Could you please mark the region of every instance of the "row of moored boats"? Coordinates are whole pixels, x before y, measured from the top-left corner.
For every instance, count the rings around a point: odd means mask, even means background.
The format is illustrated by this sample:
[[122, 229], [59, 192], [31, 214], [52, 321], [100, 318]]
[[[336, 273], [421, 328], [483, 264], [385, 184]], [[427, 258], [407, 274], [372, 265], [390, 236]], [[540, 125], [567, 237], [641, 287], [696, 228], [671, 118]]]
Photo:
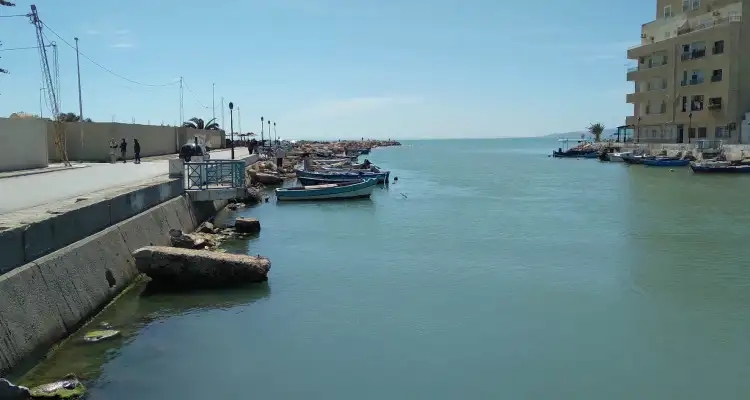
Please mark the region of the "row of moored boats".
[[337, 155], [318, 153], [307, 153], [302, 155], [302, 163], [295, 168], [295, 174], [299, 185], [293, 187], [279, 188], [275, 191], [277, 200], [282, 201], [340, 200], [346, 199], [369, 198], [376, 187], [380, 184], [389, 184], [390, 171], [384, 170], [376, 166], [366, 159], [362, 163], [358, 162], [359, 156], [369, 154], [370, 149], [361, 149]]
[[560, 158], [587, 158], [610, 162], [622, 162], [628, 164], [640, 164], [653, 167], [684, 167], [689, 166], [696, 173], [750, 173], [750, 159], [746, 159], [730, 161], [720, 153], [717, 157], [698, 161], [690, 152], [685, 153], [679, 152], [672, 157], [665, 154], [651, 155], [646, 151], [637, 149], [636, 150], [620, 152], [610, 147], [597, 146], [591, 143], [585, 142], [567, 150], [559, 149], [553, 152], [553, 157]]

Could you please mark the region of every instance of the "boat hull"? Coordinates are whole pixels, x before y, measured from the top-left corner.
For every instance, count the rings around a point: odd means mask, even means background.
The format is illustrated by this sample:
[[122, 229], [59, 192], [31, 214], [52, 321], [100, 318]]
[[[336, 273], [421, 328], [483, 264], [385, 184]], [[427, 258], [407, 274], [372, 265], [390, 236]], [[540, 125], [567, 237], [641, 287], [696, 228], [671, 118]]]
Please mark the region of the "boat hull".
[[691, 169], [694, 173], [735, 174], [746, 174], [750, 173], [750, 165], [737, 165], [733, 166], [731, 165], [711, 166], [703, 165], [695, 163], [690, 164]]
[[305, 171], [297, 169], [295, 173], [298, 178], [302, 177], [305, 178], [313, 178], [324, 179], [334, 181], [349, 181], [357, 179], [364, 179], [371, 178], [376, 179], [377, 183], [387, 183], [389, 177], [390, 171], [384, 171], [377, 173], [368, 171], [348, 172], [319, 172]]
[[684, 159], [680, 159], [676, 160], [672, 159], [647, 159], [643, 161], [643, 164], [647, 166], [658, 167], [682, 167], [686, 166], [690, 164], [690, 160]]
[[336, 184], [328, 184], [312, 186], [305, 186], [301, 188], [284, 188], [276, 189], [275, 193], [278, 201], [306, 201], [329, 200], [339, 200], [369, 198], [377, 184], [376, 179], [357, 180], [359, 181], [340, 182]]
[[553, 157], [558, 158], [598, 158], [598, 153], [594, 151], [589, 151], [585, 152], [579, 151], [574, 151], [568, 150], [570, 151], [557, 152], [559, 151], [553, 151]]

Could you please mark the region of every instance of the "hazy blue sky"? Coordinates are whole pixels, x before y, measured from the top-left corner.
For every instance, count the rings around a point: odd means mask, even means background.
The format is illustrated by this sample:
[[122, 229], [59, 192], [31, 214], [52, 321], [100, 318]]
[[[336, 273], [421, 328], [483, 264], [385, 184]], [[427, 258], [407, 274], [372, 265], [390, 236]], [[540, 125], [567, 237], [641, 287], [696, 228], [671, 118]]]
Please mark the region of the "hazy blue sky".
[[[241, 107], [242, 131], [259, 131], [261, 115], [278, 122], [278, 136], [291, 138], [330, 137], [394, 137], [399, 138], [528, 136], [583, 129], [591, 121], [602, 121], [608, 128], [624, 123], [625, 115], [633, 112], [624, 99], [633, 86], [625, 81], [626, 48], [638, 41], [641, 24], [654, 18], [654, 0], [606, 2], [591, 0], [550, 0], [542, 2], [487, 0], [258, 0], [231, 1], [163, 0], [148, 2], [130, 2], [94, 0], [36, 0], [42, 21], [72, 44], [74, 35], [79, 37], [81, 52], [100, 64], [134, 81], [160, 85], [184, 78], [188, 88], [184, 95], [185, 116], [211, 119], [212, 83], [216, 83], [216, 115], [221, 123], [220, 97]], [[81, 58], [84, 116], [101, 121], [178, 124], [179, 120], [179, 85], [151, 87], [130, 83]], [[36, 50], [2, 51], [0, 65], [12, 73], [0, 78], [0, 116], [19, 111], [39, 114], [40, 65]], [[48, 31], [47, 37], [59, 43], [62, 110], [78, 113], [74, 51]], [[0, 18], [0, 36], [4, 49], [36, 45], [34, 29], [25, 18]], [[0, 15], [27, 13], [31, 2], [16, 0], [17, 7], [0, 9]], [[229, 111], [224, 114], [228, 129]]]

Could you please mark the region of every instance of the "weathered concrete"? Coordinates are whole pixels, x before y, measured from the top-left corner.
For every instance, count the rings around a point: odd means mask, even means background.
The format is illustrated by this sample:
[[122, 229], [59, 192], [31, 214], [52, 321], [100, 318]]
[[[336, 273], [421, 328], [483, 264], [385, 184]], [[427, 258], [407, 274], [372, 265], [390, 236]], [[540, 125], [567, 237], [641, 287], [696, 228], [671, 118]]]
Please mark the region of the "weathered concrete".
[[[22, 362], [46, 350], [50, 345], [72, 333], [131, 282], [138, 273], [132, 252], [140, 247], [154, 245], [169, 245], [169, 228], [190, 232], [204, 220], [225, 206], [226, 202], [202, 204], [196, 207], [184, 196], [179, 196], [85, 238], [28, 263], [0, 276], [0, 375]], [[10, 245], [9, 250], [18, 251], [16, 247]], [[6, 242], [12, 242], [12, 232]]]
[[207, 251], [194, 250], [171, 247], [148, 246], [137, 250], [134, 254], [136, 266], [140, 272], [144, 273], [158, 283], [162, 283], [173, 287], [192, 288], [199, 288], [233, 286], [244, 283], [255, 283], [267, 281], [267, 277], [271, 264], [267, 258]]

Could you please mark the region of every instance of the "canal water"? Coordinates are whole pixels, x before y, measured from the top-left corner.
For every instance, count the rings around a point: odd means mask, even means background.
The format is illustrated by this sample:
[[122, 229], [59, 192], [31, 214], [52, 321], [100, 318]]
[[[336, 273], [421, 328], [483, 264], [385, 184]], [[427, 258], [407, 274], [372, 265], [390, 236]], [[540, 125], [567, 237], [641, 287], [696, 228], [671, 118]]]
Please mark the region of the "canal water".
[[264, 228], [258, 238], [229, 244], [230, 251], [267, 255], [273, 262], [269, 284], [222, 291], [150, 296], [137, 286], [100, 317], [124, 331], [119, 340], [85, 346], [74, 338], [23, 380], [32, 383], [57, 378], [73, 371], [87, 381], [91, 399], [300, 399], [469, 398], [632, 399], [636, 398], [743, 399], [750, 397], [750, 209], [750, 176], [695, 176], [687, 169], [664, 169], [601, 163], [596, 160], [552, 159], [547, 156], [558, 144], [552, 139], [481, 140], [414, 141], [397, 148], [375, 149], [368, 157], [397, 176], [399, 182], [377, 190], [370, 201], [294, 204], [264, 204], [235, 214], [259, 218]]

